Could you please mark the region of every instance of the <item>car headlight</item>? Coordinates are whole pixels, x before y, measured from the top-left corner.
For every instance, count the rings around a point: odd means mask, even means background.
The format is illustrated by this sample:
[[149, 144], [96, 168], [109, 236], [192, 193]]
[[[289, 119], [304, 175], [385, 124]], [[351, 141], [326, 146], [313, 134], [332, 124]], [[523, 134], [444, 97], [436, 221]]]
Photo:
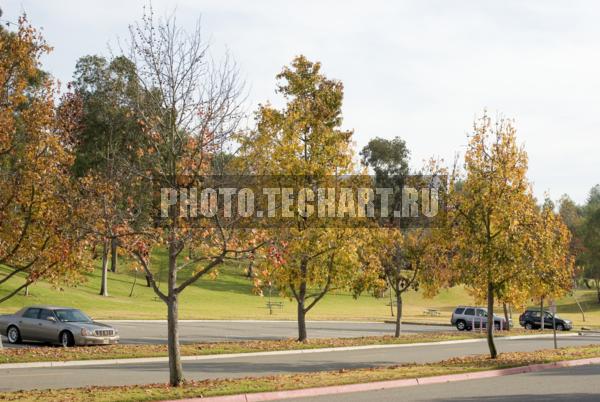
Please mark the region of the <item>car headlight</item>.
[[89, 336], [93, 335], [93, 332], [85, 328], [82, 328], [81, 333], [82, 336]]

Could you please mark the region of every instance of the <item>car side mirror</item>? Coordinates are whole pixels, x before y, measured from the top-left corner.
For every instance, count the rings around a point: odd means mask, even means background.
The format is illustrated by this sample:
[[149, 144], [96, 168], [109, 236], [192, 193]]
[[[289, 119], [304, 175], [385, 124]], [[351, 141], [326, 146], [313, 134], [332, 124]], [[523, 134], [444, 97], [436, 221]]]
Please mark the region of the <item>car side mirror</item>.
[[51, 316], [50, 316], [46, 318], [47, 320], [52, 322], [56, 322], [56, 318]]

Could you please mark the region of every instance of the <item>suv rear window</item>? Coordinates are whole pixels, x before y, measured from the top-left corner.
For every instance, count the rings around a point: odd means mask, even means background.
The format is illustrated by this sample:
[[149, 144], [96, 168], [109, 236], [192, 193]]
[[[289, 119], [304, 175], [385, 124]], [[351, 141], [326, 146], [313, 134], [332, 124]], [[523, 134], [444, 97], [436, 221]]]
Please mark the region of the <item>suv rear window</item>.
[[466, 308], [456, 308], [455, 313], [456, 314], [463, 314], [463, 313], [465, 309]]
[[467, 308], [464, 313], [464, 315], [475, 315], [474, 313], [474, 309], [472, 308]]

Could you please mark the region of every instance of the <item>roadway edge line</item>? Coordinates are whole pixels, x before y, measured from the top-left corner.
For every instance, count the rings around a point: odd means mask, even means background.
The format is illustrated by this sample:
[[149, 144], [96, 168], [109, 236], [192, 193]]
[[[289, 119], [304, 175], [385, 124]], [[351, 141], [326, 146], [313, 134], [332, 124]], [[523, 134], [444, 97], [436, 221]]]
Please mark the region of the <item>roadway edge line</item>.
[[466, 373], [444, 375], [429, 377], [413, 378], [366, 383], [362, 383], [294, 390], [252, 393], [211, 397], [203, 397], [163, 401], [167, 402], [257, 402], [306, 397], [310, 397], [381, 390], [423, 385], [444, 383], [480, 379], [535, 372], [551, 369], [596, 364], [600, 364], [600, 357], [583, 359], [561, 361], [500, 369]]
[[[195, 361], [250, 357], [305, 354], [377, 349], [415, 347], [475, 343], [485, 342], [487, 338], [479, 338], [475, 339], [468, 339], [431, 342], [396, 344], [384, 344], [338, 347], [306, 349], [271, 351], [240, 353], [187, 356], [182, 356], [180, 361]], [[143, 363], [157, 363], [168, 362], [168, 356], [160, 357], [90, 360], [55, 361], [39, 362], [17, 363], [8, 363], [0, 364], [0, 370], [7, 369], [38, 368], [63, 367], [136, 364]], [[496, 338], [496, 340], [514, 340], [548, 338], [552, 337], [552, 334], [540, 334], [538, 335], [529, 335], [509, 336]], [[558, 334], [557, 337], [570, 337], [581, 336], [577, 333], [569, 334]]]

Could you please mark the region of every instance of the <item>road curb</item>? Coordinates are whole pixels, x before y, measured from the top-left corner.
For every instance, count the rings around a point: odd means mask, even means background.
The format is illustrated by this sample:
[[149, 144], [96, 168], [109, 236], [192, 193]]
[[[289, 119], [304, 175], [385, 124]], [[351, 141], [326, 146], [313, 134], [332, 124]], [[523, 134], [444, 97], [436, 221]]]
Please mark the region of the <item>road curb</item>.
[[349, 393], [381, 390], [421, 385], [435, 384], [496, 377], [540, 371], [557, 368], [581, 366], [592, 364], [600, 364], [600, 357], [584, 359], [563, 361], [502, 369], [456, 374], [375, 382], [311, 388], [296, 390], [253, 393], [211, 397], [205, 397], [163, 401], [166, 402], [252, 402], [269, 401], [305, 397], [310, 397]]
[[[402, 325], [414, 325], [433, 326], [454, 327], [452, 324], [447, 323], [427, 322], [407, 321], [402, 321]], [[393, 320], [384, 320], [384, 323], [389, 324], [394, 324], [397, 322]]]
[[[486, 338], [477, 338], [475, 339], [468, 339], [431, 342], [396, 344], [385, 344], [324, 348], [289, 350], [256, 352], [227, 354], [220, 354], [189, 356], [182, 356], [181, 361], [196, 361], [222, 359], [246, 357], [254, 357], [318, 353], [337, 352], [377, 349], [417, 347], [443, 345], [461, 344], [485, 342]], [[65, 367], [73, 367], [107, 365], [120, 365], [146, 363], [157, 363], [168, 362], [168, 357], [150, 357], [146, 358], [113, 359], [91, 360], [55, 361], [42, 362], [12, 363], [0, 364], [0, 370], [7, 369], [38, 368]], [[542, 334], [538, 335], [529, 335], [511, 336], [496, 338], [498, 340], [513, 340], [530, 339], [549, 338], [553, 336], [552, 334]], [[557, 337], [565, 337], [580, 336], [576, 333], [569, 334], [558, 334]]]

